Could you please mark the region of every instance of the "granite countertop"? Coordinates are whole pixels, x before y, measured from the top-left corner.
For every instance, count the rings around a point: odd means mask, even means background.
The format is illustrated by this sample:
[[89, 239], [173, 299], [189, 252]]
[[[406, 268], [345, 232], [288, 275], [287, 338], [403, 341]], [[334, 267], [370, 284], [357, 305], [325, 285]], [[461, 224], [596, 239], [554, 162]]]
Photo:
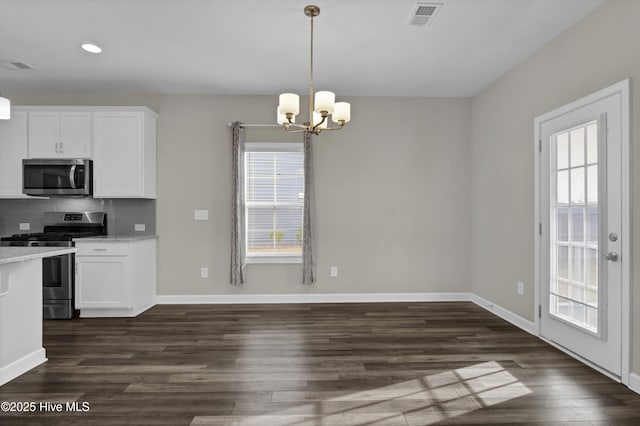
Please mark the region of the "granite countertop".
[[151, 235], [110, 235], [91, 237], [86, 237], [74, 239], [75, 242], [106, 242], [110, 241], [117, 242], [130, 242], [148, 239], [157, 239], [158, 235], [153, 234]]
[[62, 247], [0, 247], [0, 265], [30, 260], [40, 259], [42, 258], [78, 252], [76, 248]]

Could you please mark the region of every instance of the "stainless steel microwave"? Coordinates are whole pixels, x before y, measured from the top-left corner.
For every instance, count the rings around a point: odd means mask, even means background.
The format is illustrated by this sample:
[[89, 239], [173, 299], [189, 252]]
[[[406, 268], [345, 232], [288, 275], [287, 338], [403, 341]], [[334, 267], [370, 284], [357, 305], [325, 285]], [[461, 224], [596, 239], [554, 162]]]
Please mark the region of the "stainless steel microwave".
[[23, 159], [23, 193], [28, 195], [39, 196], [83, 196], [87, 197], [92, 195], [93, 185], [93, 164], [92, 160], [84, 159]]

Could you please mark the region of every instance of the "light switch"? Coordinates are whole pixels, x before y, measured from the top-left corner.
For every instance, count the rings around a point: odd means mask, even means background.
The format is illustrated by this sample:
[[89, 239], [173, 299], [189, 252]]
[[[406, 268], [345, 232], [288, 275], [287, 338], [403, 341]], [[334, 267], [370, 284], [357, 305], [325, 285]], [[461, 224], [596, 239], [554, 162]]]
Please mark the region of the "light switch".
[[30, 230], [30, 223], [19, 223], [19, 230]]
[[198, 221], [199, 220], [208, 220], [208, 210], [194, 210], [194, 219]]

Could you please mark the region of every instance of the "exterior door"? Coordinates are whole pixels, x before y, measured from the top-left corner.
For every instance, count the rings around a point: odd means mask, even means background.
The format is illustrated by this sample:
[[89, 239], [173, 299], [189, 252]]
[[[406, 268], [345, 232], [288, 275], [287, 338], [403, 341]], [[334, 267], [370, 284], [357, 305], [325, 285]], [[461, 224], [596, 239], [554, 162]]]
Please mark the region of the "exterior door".
[[628, 88], [628, 82], [622, 83], [539, 117], [536, 121], [539, 149], [538, 173], [539, 183], [538, 197], [539, 239], [538, 249], [539, 323], [540, 335], [617, 378], [622, 378], [624, 362], [629, 363], [623, 347], [623, 333], [628, 331], [628, 282], [629, 244], [630, 234], [625, 211], [628, 207], [628, 175], [628, 157], [624, 158], [623, 151], [628, 150], [628, 134], [623, 127], [628, 125], [628, 108], [624, 119], [624, 87]]

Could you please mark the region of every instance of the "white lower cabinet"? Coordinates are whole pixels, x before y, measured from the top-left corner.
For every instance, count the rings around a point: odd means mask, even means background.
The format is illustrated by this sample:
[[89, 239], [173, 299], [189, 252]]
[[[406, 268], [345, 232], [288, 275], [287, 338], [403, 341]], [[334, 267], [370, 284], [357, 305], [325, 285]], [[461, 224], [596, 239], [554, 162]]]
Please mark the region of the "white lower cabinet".
[[154, 305], [156, 290], [156, 242], [155, 238], [130, 241], [76, 241], [77, 252], [76, 259], [75, 304], [82, 317], [98, 317], [135, 316]]

